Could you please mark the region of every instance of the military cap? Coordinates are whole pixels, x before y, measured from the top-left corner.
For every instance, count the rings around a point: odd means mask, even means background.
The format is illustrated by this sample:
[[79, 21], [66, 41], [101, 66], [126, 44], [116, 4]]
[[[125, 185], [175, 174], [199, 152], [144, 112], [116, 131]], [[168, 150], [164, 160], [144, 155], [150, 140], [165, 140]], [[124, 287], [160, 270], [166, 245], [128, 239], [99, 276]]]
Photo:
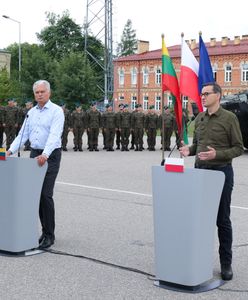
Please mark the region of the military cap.
[[139, 106], [139, 104], [135, 104], [135, 108], [138, 108]]
[[128, 108], [129, 106], [130, 105], [126, 104], [125, 103], [124, 108]]
[[76, 102], [75, 105], [76, 109], [77, 108], [81, 106], [81, 103], [80, 102]]
[[16, 99], [14, 98], [10, 98], [6, 101], [10, 102], [12, 102], [10, 101], [16, 102]]
[[95, 106], [96, 104], [95, 100], [94, 102], [93, 100], [91, 103], [91, 106]]
[[59, 105], [62, 106], [66, 105], [64, 104], [66, 103], [62, 100], [61, 99]]
[[166, 104], [164, 107], [164, 110], [170, 109], [169, 108]]
[[110, 104], [106, 104], [105, 107], [105, 108], [109, 108], [110, 106]]
[[31, 99], [27, 99], [26, 98], [25, 103], [32, 103], [34, 101]]
[[124, 107], [124, 105], [125, 104], [121, 103], [117, 106], [119, 106], [119, 108]]
[[154, 109], [154, 105], [150, 105], [149, 108], [150, 109]]

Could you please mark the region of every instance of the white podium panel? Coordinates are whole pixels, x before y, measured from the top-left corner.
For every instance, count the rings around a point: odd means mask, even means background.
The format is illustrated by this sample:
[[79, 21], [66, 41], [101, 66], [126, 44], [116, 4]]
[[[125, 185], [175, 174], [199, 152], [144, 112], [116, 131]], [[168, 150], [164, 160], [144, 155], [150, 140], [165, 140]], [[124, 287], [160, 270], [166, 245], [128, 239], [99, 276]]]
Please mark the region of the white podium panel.
[[42, 167], [39, 167], [36, 159], [12, 157], [8, 157], [5, 161], [0, 161], [0, 170], [1, 174], [0, 185], [0, 250], [17, 253], [18, 252], [26, 251], [37, 247], [39, 235], [38, 224], [40, 195], [44, 178], [47, 168], [47, 164]]
[[213, 275], [213, 262], [214, 240], [216, 229], [216, 221], [219, 203], [225, 177], [223, 172], [199, 169], [185, 169], [184, 173], [166, 172], [162, 166], [152, 166], [152, 173], [154, 224], [155, 254], [155, 262], [156, 278], [162, 281], [192, 287], [197, 286], [211, 279]]

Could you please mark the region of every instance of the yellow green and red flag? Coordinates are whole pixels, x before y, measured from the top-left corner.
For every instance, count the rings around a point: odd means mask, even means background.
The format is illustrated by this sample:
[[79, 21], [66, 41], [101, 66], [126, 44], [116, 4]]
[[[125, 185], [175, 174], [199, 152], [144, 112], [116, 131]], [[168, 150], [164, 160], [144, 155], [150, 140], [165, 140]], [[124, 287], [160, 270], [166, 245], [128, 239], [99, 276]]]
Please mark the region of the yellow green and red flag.
[[168, 90], [171, 94], [173, 99], [175, 116], [178, 128], [179, 135], [181, 135], [182, 129], [182, 104], [180, 95], [180, 91], [178, 81], [174, 67], [167, 48], [164, 41], [164, 35], [162, 35], [162, 92], [164, 92]]
[[0, 148], [0, 160], [6, 160], [6, 148]]

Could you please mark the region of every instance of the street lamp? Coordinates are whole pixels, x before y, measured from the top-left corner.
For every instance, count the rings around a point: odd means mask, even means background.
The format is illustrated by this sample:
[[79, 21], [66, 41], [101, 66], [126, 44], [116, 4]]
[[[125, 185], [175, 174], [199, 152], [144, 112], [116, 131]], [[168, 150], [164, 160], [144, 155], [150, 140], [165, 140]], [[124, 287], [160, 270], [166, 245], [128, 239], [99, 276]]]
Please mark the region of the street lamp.
[[4, 15], [1, 16], [7, 19], [11, 20], [17, 23], [18, 23], [19, 27], [19, 81], [21, 81], [21, 22], [11, 18], [11, 17]]

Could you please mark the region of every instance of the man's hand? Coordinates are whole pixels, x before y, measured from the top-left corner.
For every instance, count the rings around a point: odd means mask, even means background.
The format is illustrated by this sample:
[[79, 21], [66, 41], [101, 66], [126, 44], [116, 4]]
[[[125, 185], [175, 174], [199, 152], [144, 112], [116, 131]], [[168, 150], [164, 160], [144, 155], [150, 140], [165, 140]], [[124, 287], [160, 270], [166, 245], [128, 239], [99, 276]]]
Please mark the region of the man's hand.
[[6, 153], [6, 157], [10, 157], [8, 156], [12, 155], [12, 152], [8, 150]]
[[39, 166], [43, 166], [47, 160], [48, 159], [46, 155], [43, 154], [36, 157], [36, 158]]
[[188, 156], [189, 156], [190, 152], [189, 150], [189, 146], [185, 145], [183, 141], [181, 141], [182, 148], [181, 146], [179, 149], [179, 151], [181, 155], [185, 157]]
[[209, 146], [206, 147], [210, 150], [209, 151], [201, 152], [198, 153], [198, 156], [200, 160], [211, 160], [215, 159], [216, 155], [216, 150], [213, 148]]

